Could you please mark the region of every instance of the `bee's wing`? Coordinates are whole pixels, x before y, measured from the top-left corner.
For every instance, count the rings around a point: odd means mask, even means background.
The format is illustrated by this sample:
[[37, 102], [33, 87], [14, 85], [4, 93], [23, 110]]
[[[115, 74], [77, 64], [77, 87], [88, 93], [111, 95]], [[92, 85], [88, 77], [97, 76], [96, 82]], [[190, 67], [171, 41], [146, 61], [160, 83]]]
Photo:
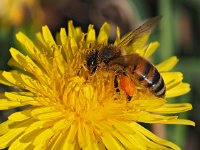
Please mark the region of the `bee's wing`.
[[138, 62], [141, 57], [142, 59], [142, 57], [135, 53], [133, 53], [133, 54], [121, 56], [114, 59], [109, 62], [110, 65], [116, 64], [124, 66], [128, 66], [137, 65]]
[[134, 42], [139, 36], [144, 34], [150, 31], [152, 28], [153, 27], [159, 22], [161, 18], [160, 16], [155, 16], [157, 17], [152, 18], [139, 27], [128, 34], [126, 38], [125, 36], [125, 39], [121, 39], [123, 40], [116, 46], [120, 48], [121, 47], [128, 45], [131, 41]]

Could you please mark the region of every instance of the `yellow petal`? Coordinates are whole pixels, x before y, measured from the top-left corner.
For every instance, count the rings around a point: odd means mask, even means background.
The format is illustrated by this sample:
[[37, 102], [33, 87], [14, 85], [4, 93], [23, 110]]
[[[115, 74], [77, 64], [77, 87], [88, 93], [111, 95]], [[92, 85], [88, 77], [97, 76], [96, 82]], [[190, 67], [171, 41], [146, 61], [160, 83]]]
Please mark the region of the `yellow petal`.
[[38, 107], [32, 110], [31, 114], [34, 116], [36, 116], [43, 113], [53, 112], [55, 109], [56, 108], [49, 106], [50, 107], [45, 106], [47, 107], [44, 106], [42, 107]]
[[87, 34], [86, 41], [88, 43], [94, 43], [96, 40], [96, 34], [94, 28], [93, 30], [93, 25], [89, 25]]
[[55, 36], [55, 41], [57, 45], [62, 45], [60, 37], [60, 33], [58, 31]]
[[8, 86], [13, 86], [15, 85], [11, 83], [7, 80], [6, 79], [5, 77], [4, 79], [3, 72], [5, 71], [0, 71], [0, 83]]
[[159, 42], [155, 41], [157, 42], [153, 42], [148, 45], [145, 51], [144, 56], [144, 57], [148, 58], [151, 57], [151, 56], [156, 50], [159, 46], [160, 45]]
[[61, 149], [61, 145], [64, 137], [63, 134], [64, 133], [58, 132], [55, 134], [54, 135], [49, 141], [47, 147], [46, 145], [46, 149], [56, 150], [60, 149], [59, 150]]
[[44, 143], [44, 145], [46, 141], [49, 140], [54, 133], [52, 129], [44, 129], [46, 130], [42, 130], [42, 132], [37, 135], [32, 144], [37, 146], [39, 144]]
[[48, 85], [50, 81], [49, 82], [49, 78], [46, 74], [39, 66], [34, 63], [30, 57], [26, 56], [25, 56], [17, 50], [13, 48], [10, 49], [11, 54], [15, 61], [19, 63], [21, 65], [19, 66], [24, 66], [24, 70], [26, 70], [28, 72], [32, 73], [36, 78], [42, 82], [46, 82]]
[[170, 120], [174, 120], [177, 119], [177, 116], [162, 116], [164, 115], [155, 114], [147, 112], [140, 112], [137, 114], [135, 114], [135, 118], [137, 119], [134, 119], [138, 122], [151, 123], [162, 123], [164, 124]]
[[68, 149], [73, 150], [75, 146], [76, 140], [74, 140], [77, 132], [77, 125], [76, 124], [72, 124], [69, 130], [69, 131], [64, 134], [65, 136], [64, 140], [63, 138], [63, 143], [61, 147], [63, 148], [61, 149]]
[[[68, 120], [64, 119], [58, 120], [56, 122], [54, 121], [55, 122], [52, 127], [53, 130], [55, 131], [59, 131], [59, 130], [63, 129], [67, 130], [71, 125], [73, 123], [74, 119], [72, 119], [72, 118], [69, 114], [69, 119]], [[47, 122], [47, 125], [49, 125], [49, 122]]]
[[[2, 74], [4, 78], [14, 85], [20, 88], [25, 88], [29, 90], [30, 90], [35, 86], [31, 85], [31, 87], [26, 85], [22, 79], [22, 74], [16, 71], [8, 72], [4, 71]], [[24, 75], [23, 78], [26, 82], [26, 80], [33, 81], [34, 83], [34, 79], [31, 79], [33, 78], [26, 76], [28, 75]]]
[[166, 104], [161, 107], [158, 108], [151, 111], [153, 112], [161, 114], [173, 114], [187, 111], [192, 109], [192, 105], [188, 103], [178, 103], [174, 104]]
[[108, 121], [109, 124], [113, 124], [113, 125], [117, 130], [121, 132], [126, 133], [134, 134], [135, 133], [133, 129], [132, 131], [132, 129], [129, 125], [128, 123], [121, 121], [113, 120], [115, 121], [109, 120]]
[[78, 142], [81, 148], [85, 148], [88, 144], [87, 141], [89, 141], [85, 139], [87, 139], [86, 136], [86, 132], [84, 124], [79, 124], [78, 129], [78, 133], [77, 131], [78, 135]]
[[60, 39], [62, 44], [65, 45], [66, 44], [67, 36], [65, 28], [61, 28], [60, 33]]
[[166, 91], [166, 96], [167, 98], [174, 97], [186, 94], [187, 93], [191, 90], [190, 88], [190, 84], [186, 83], [181, 83], [173, 87]]
[[171, 89], [169, 88], [176, 86], [177, 84], [182, 82], [183, 77], [182, 73], [178, 72], [164, 72], [166, 73], [161, 73], [161, 74], [163, 78], [167, 89]]
[[149, 138], [151, 140], [155, 142], [161, 144], [159, 145], [163, 145], [163, 149], [165, 146], [166, 148], [169, 147], [169, 150], [171, 148], [175, 150], [180, 150], [180, 148], [176, 145], [175, 144], [163, 139], [158, 137], [159, 136], [154, 135], [154, 134], [138, 124], [134, 122], [130, 124], [132, 125], [131, 126], [136, 129], [136, 131], [140, 132], [141, 133], [145, 136]]
[[41, 121], [35, 121], [31, 124], [28, 126], [27, 127], [26, 131], [25, 129], [26, 133], [29, 133], [35, 130], [41, 129], [46, 127], [43, 126], [49, 121], [47, 120], [48, 121], [44, 120], [46, 121], [43, 120]]
[[8, 65], [14, 67], [18, 68], [22, 70], [24, 70], [24, 66], [22, 66], [18, 63], [12, 58], [8, 61]]
[[188, 125], [195, 126], [195, 122], [191, 121], [192, 120], [180, 119], [176, 119], [174, 120], [169, 120], [165, 122], [162, 123], [167, 124], [175, 124], [184, 125]]
[[99, 150], [98, 145], [98, 143], [94, 134], [92, 130], [90, 130], [90, 129], [87, 125], [85, 129], [86, 129], [85, 133], [86, 131], [85, 135], [86, 134], [87, 143], [87, 147], [84, 149], [88, 150], [92, 149], [93, 150]]
[[[145, 113], [140, 113], [141, 118], [138, 118], [137, 121], [139, 122], [152, 123], [167, 124], [175, 124], [190, 125], [194, 126], [195, 124], [194, 122], [189, 120], [183, 119], [178, 119], [178, 117], [176, 116], [164, 116], [155, 114]], [[140, 119], [143, 117], [145, 119]]]
[[116, 32], [116, 39], [114, 43], [114, 45], [118, 45], [120, 42], [120, 29], [121, 28], [117, 27]]
[[38, 49], [30, 39], [25, 35], [21, 32], [17, 33], [16, 36], [17, 40], [21, 43], [24, 49], [25, 51], [26, 49], [26, 51], [31, 57], [35, 59], [39, 59], [38, 56], [38, 55], [40, 52]]
[[24, 55], [18, 51], [18, 50], [14, 48], [10, 48], [10, 52], [12, 57], [20, 66], [24, 66], [25, 69], [27, 63]]
[[45, 52], [51, 56], [53, 51], [52, 51], [51, 47], [50, 49], [48, 43], [46, 43], [43, 36], [41, 32], [38, 32], [36, 35], [37, 42], [40, 47], [45, 49]]
[[110, 27], [108, 23], [104, 23], [101, 28], [99, 34], [97, 38], [97, 43], [103, 44], [107, 44], [108, 42], [110, 30]]
[[28, 150], [32, 147], [30, 142], [28, 143], [21, 143], [17, 140], [19, 139], [15, 140], [9, 147], [9, 150], [14, 150], [18, 149], [21, 150], [19, 149]]
[[[137, 36], [135, 41], [134, 39], [134, 41], [131, 45], [132, 51], [133, 52], [137, 50], [141, 50], [145, 45], [148, 39], [150, 34], [149, 33], [145, 33], [143, 34], [138, 37]], [[132, 53], [130, 51], [127, 53]]]
[[22, 92], [6, 92], [4, 93], [5, 97], [6, 97], [10, 100], [12, 101], [16, 101], [20, 103], [22, 104], [20, 105], [28, 105], [39, 106], [41, 105], [38, 100], [40, 98], [36, 97], [33, 97], [33, 95], [29, 95]]
[[0, 124], [0, 136], [5, 134], [10, 130], [9, 127], [10, 124], [13, 123], [12, 121], [8, 120]]
[[[61, 52], [61, 49], [54, 51], [54, 59], [56, 63], [56, 64], [59, 69], [62, 75], [63, 74], [65, 73], [66, 64], [67, 65], [65, 60]], [[48, 79], [49, 78], [44, 76], [44, 79]], [[49, 83], [50, 85], [50, 82]]]
[[169, 71], [174, 68], [174, 67], [177, 63], [178, 62], [178, 58], [176, 56], [172, 56], [174, 57], [171, 57], [168, 59], [157, 65], [156, 64], [156, 68], [157, 68], [159, 72], [164, 72]]
[[112, 132], [114, 130], [113, 126], [112, 126], [106, 121], [102, 121], [97, 124], [95, 125], [101, 130], [107, 132]]
[[75, 40], [78, 44], [84, 36], [84, 32], [83, 34], [81, 27], [76, 27], [75, 29], [76, 33], [77, 36], [76, 36]]
[[124, 134], [126, 133], [121, 134], [123, 133], [119, 131], [115, 131], [112, 133], [113, 135], [114, 136], [124, 145], [125, 149], [132, 149], [136, 150], [140, 148], [136, 147], [138, 145], [134, 144], [133, 139], [131, 142], [126, 135]]
[[157, 143], [154, 141], [145, 136], [144, 135], [144, 134], [138, 131], [138, 127], [136, 126], [133, 128], [131, 124], [131, 126], [134, 130], [135, 130], [136, 134], [125, 134], [125, 136], [128, 140], [132, 142], [134, 146], [138, 146], [137, 147], [133, 149], [158, 149], [167, 150], [171, 150], [171, 148], [168, 148], [162, 145], [162, 143]]
[[7, 98], [11, 100], [20, 102], [27, 101], [33, 101], [34, 99], [34, 97], [31, 97], [26, 95], [22, 95], [22, 93], [20, 92], [5, 92], [4, 94]]
[[0, 110], [5, 110], [14, 108], [23, 106], [26, 105], [19, 102], [15, 101], [10, 101], [6, 99], [1, 99], [0, 102]]
[[54, 39], [48, 27], [49, 26], [43, 26], [42, 29], [42, 34], [46, 43], [50, 46], [49, 47], [55, 46], [56, 44]]
[[72, 38], [68, 37], [66, 43], [63, 47], [63, 49], [67, 62], [72, 62], [72, 60], [74, 56], [73, 57], [73, 52], [71, 46], [71, 39]]
[[55, 112], [50, 112], [46, 113], [48, 112], [39, 114], [36, 116], [35, 116], [37, 119], [42, 120], [46, 120], [51, 119], [58, 118], [62, 117], [63, 114], [61, 112], [57, 112], [53, 111]]
[[55, 150], [59, 150], [57, 149], [62, 150], [66, 150], [64, 149], [69, 150], [74, 150], [75, 144], [75, 142], [72, 143], [66, 142], [65, 143], [66, 133], [62, 133], [61, 135], [61, 133], [54, 139], [52, 140], [55, 140], [51, 143], [50, 143], [49, 147], [46, 148], [48, 149]]
[[[54, 111], [56, 110], [51, 107], [48, 107], [43, 109], [42, 108], [40, 109], [34, 109], [31, 113], [33, 116], [34, 114], [34, 117], [40, 120], [45, 120], [53, 118], [58, 118], [62, 116], [63, 114], [63, 113], [59, 111]], [[42, 112], [38, 112], [38, 110], [43, 110]], [[46, 111], [45, 113], [44, 111], [45, 109]], [[53, 110], [50, 112], [48, 111]]]
[[[48, 77], [44, 71], [44, 70], [48, 70], [50, 68], [49, 65], [51, 64], [47, 57], [49, 55], [45, 54], [39, 52], [34, 54], [34, 55], [37, 60], [37, 64], [28, 56], [26, 56], [20, 52], [16, 49], [14, 48], [10, 48], [10, 52], [12, 56], [11, 62], [9, 63], [18, 63], [17, 67], [18, 66], [21, 66], [18, 68], [22, 68], [22, 70], [26, 71], [31, 73], [37, 77], [37, 76], [41, 76], [40, 77], [39, 79], [44, 76], [46, 79], [44, 80], [48, 79]], [[13, 62], [12, 58], [13, 60], [14, 59], [15, 62]], [[42, 76], [41, 74], [42, 72]], [[39, 64], [41, 65], [38, 65]]]
[[36, 146], [35, 145], [33, 150], [45, 150], [46, 144], [47, 143], [38, 143]]
[[[120, 140], [120, 142], [125, 143], [124, 139], [125, 140], [127, 140], [126, 143], [129, 141], [131, 142], [132, 146], [133, 147], [129, 149], [139, 150], [142, 149], [147, 149], [146, 139], [142, 139], [143, 135], [142, 137], [141, 135], [137, 133], [138, 134], [134, 133], [136, 134], [128, 134], [120, 133], [126, 138], [121, 140], [123, 141]], [[128, 147], [130, 146], [126, 145], [124, 145]], [[135, 128], [134, 130], [136, 130]], [[117, 135], [116, 137], [118, 137]], [[156, 148], [158, 148], [157, 146]]]
[[124, 150], [126, 150], [124, 148], [118, 140], [109, 133], [105, 132], [103, 132], [101, 137], [103, 141], [103, 142], [105, 145], [107, 149]]
[[11, 129], [5, 134], [0, 137], [0, 149], [3, 149], [7, 147], [11, 144], [13, 140], [17, 138], [19, 135], [23, 133], [27, 126], [27, 124], [28, 126], [30, 122], [26, 122], [22, 124], [24, 124], [24, 126], [19, 127], [12, 129]]
[[20, 121], [21, 121], [29, 119], [31, 117], [30, 114], [31, 110], [23, 110], [25, 111], [16, 112], [12, 114], [7, 118], [12, 121], [17, 121], [15, 122]]
[[[35, 81], [32, 77], [22, 74], [19, 73], [18, 75], [20, 76], [17, 76], [20, 77], [18, 82], [20, 82], [23, 84], [22, 87], [26, 88], [31, 91], [35, 90], [33, 89], [38, 89], [40, 85], [40, 84], [36, 79]], [[16, 77], [17, 77], [15, 74], [12, 75]], [[21, 78], [21, 81], [20, 80]]]
[[70, 46], [72, 50], [73, 55], [75, 55], [78, 49], [78, 46], [74, 38], [71, 38], [70, 42]]
[[26, 139], [31, 141], [26, 142], [22, 142], [21, 139], [22, 136], [23, 138], [24, 134], [23, 134], [21, 135], [14, 141], [12, 143], [9, 147], [9, 150], [14, 150], [19, 149], [28, 150], [28, 146], [31, 145], [31, 142], [33, 138], [32, 139], [28, 138], [30, 139]]
[[76, 39], [77, 35], [76, 36], [76, 31], [73, 25], [73, 21], [71, 20], [72, 21], [68, 21], [68, 36], [72, 38]]
[[161, 107], [162, 105], [166, 103], [166, 100], [159, 98], [154, 97], [154, 98], [152, 97], [150, 101], [148, 98], [144, 99], [134, 100], [129, 102], [131, 103], [127, 104], [131, 107], [136, 108], [139, 110], [148, 110], [146, 111]]

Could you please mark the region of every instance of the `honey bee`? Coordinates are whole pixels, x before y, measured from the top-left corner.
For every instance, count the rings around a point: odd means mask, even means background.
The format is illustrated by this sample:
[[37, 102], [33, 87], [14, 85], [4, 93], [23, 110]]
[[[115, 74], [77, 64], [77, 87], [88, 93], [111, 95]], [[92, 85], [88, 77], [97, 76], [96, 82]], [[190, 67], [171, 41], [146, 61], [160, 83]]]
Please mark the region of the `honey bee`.
[[[134, 42], [141, 36], [146, 33], [147, 33], [159, 22], [160, 18], [159, 16], [152, 18], [139, 27], [128, 34], [125, 39], [122, 39], [117, 45], [109, 44], [100, 48], [97, 48], [92, 50], [87, 54], [86, 59], [87, 67], [90, 73], [90, 75], [93, 75], [98, 69], [102, 69], [103, 68], [110, 71], [114, 71], [116, 73], [114, 81], [114, 87], [116, 88], [116, 92], [119, 92], [118, 83], [118, 77], [121, 76], [127, 76], [134, 80], [131, 81], [137, 81], [137, 82], [148, 90], [154, 95], [157, 97], [164, 97], [165, 95], [166, 89], [164, 81], [162, 77], [154, 65], [149, 61], [136, 53], [134, 53], [127, 55], [123, 55], [123, 48], [129, 44], [130, 43]], [[132, 96], [131, 92], [128, 92], [125, 87], [122, 87], [122, 88], [130, 98]]]

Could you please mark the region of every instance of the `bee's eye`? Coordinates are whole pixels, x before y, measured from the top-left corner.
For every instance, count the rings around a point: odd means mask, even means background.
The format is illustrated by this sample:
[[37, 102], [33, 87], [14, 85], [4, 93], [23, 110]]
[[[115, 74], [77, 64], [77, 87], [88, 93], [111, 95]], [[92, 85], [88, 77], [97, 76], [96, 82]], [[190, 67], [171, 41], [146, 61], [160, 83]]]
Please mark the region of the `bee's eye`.
[[90, 68], [92, 68], [96, 65], [97, 61], [97, 56], [96, 52], [94, 53], [92, 53], [88, 56], [87, 61], [87, 66]]
[[98, 66], [98, 61], [97, 63], [98, 59], [98, 54], [96, 50], [95, 52], [91, 52], [87, 57], [87, 66], [90, 73], [91, 74], [92, 74], [97, 70]]
[[89, 59], [88, 57], [87, 65], [89, 68], [93, 67], [95, 64], [95, 58], [94, 57], [90, 57]]

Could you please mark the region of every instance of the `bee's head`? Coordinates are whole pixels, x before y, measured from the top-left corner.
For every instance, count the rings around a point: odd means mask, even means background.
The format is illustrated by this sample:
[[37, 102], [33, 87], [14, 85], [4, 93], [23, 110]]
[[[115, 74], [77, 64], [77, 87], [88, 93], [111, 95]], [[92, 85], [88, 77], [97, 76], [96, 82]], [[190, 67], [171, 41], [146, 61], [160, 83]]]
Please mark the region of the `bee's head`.
[[90, 73], [90, 75], [94, 74], [98, 67], [98, 52], [96, 51], [92, 51], [87, 55], [86, 59], [87, 67]]

